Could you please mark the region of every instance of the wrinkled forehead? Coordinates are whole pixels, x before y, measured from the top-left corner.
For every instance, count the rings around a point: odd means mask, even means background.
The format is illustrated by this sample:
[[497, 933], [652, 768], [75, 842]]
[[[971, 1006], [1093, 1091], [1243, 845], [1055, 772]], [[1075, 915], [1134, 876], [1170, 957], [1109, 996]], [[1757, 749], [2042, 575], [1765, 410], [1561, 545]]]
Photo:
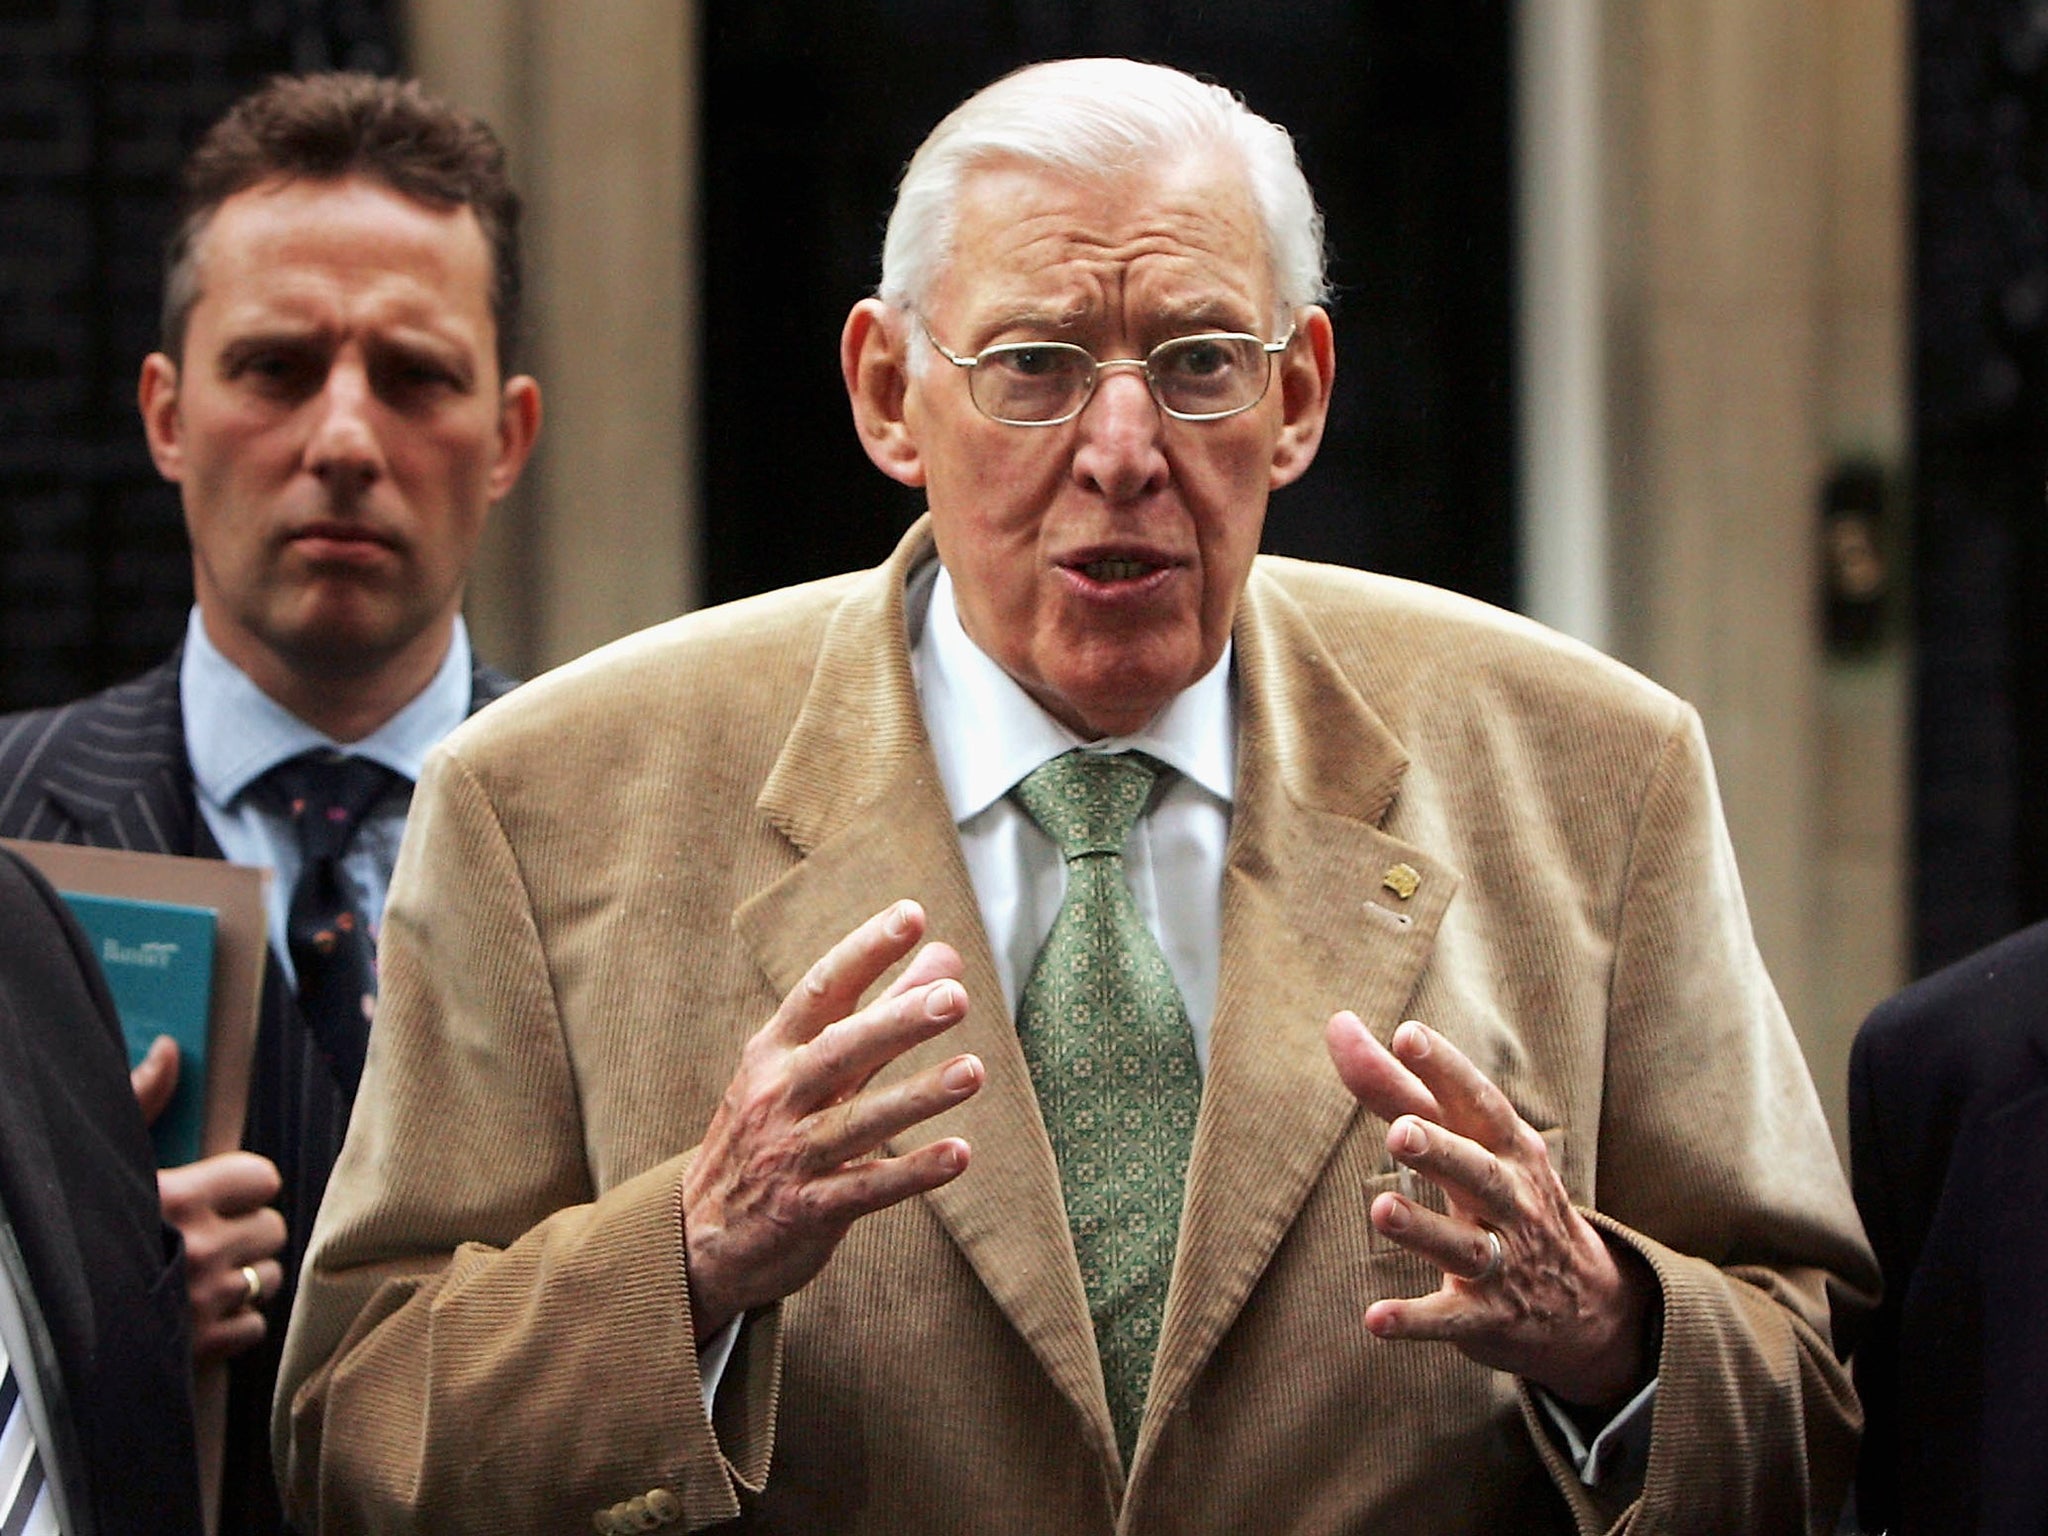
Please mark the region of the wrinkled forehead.
[[1127, 168], [1076, 171], [996, 158], [967, 169], [958, 185], [949, 253], [932, 286], [932, 308], [1018, 304], [1034, 317], [1043, 309], [1074, 310], [1073, 320], [1103, 308], [1190, 309], [1209, 319], [1211, 310], [1249, 311], [1231, 316], [1236, 324], [1262, 323], [1273, 307], [1275, 287], [1268, 241], [1248, 179], [1233, 154], [1184, 153]]

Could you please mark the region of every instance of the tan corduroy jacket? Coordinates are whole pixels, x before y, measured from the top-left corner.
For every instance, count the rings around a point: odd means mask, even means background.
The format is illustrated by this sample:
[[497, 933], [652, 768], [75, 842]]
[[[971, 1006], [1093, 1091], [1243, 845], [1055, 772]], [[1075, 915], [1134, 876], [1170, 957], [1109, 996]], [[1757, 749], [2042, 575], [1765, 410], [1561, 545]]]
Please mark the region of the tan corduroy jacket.
[[[1867, 1294], [1875, 1276], [1805, 1068], [1755, 948], [1693, 711], [1624, 669], [1520, 619], [1411, 583], [1262, 557], [1234, 629], [1240, 741], [1212, 1051], [1150, 1406], [1128, 1480], [1119, 1467], [1055, 1169], [924, 732], [907, 656], [904, 587], [932, 546], [920, 524], [885, 567], [678, 619], [537, 680], [448, 739], [421, 781], [382, 934], [383, 997], [356, 1117], [319, 1221], [286, 1352], [276, 1429], [291, 1507], [310, 1530], [574, 1531], [651, 1521], [795, 1532], [1536, 1532], [1605, 1529], [1747, 1533], [1828, 1529], [1850, 1466], [1858, 1413], [1829, 1343], [1828, 1288]], [[1661, 1280], [1665, 1322], [1653, 1445], [1632, 1506], [1580, 1487], [1516, 1382], [1441, 1345], [1374, 1341], [1360, 1323], [1370, 1299], [1432, 1290], [1439, 1276], [1371, 1231], [1369, 1200], [1395, 1178], [1381, 1124], [1340, 1086], [1321, 1036], [1340, 1006], [1384, 1036], [1411, 1015], [1446, 1031], [1546, 1134], [1570, 1191]], [[859, 1222], [815, 1282], [747, 1326], [710, 1425], [702, 1413], [677, 1210], [679, 1178], [747, 1039], [817, 955], [888, 900], [909, 895], [965, 958], [971, 1016], [897, 1070], [975, 1050], [988, 1066], [982, 1093], [910, 1139], [964, 1135], [973, 1163], [953, 1185]]]

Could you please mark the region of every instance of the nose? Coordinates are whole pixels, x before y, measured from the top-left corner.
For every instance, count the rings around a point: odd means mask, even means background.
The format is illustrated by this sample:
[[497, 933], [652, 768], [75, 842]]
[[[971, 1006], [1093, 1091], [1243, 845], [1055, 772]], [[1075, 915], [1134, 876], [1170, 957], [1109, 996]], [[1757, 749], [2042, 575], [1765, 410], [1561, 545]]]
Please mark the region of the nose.
[[1081, 483], [1113, 503], [1131, 502], [1165, 487], [1171, 471], [1163, 451], [1164, 416], [1153, 399], [1141, 363], [1132, 358], [1100, 363], [1095, 390], [1077, 420], [1078, 436], [1072, 470]]
[[360, 362], [340, 357], [334, 361], [314, 405], [316, 413], [305, 448], [305, 469], [323, 482], [336, 503], [348, 503], [384, 474], [385, 465], [374, 419], [376, 403], [367, 373]]

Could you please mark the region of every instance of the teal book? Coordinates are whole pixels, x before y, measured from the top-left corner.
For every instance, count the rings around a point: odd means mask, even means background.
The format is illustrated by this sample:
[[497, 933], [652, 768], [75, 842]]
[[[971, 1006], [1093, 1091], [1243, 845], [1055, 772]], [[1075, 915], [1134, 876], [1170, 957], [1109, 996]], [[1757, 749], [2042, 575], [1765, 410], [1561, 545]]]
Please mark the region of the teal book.
[[178, 1166], [198, 1160], [204, 1108], [217, 914], [211, 909], [134, 899], [66, 892], [65, 897], [86, 933], [109, 983], [127, 1042], [131, 1066], [140, 1061], [157, 1035], [168, 1034], [178, 1043], [181, 1060], [176, 1094], [151, 1130], [160, 1166]]

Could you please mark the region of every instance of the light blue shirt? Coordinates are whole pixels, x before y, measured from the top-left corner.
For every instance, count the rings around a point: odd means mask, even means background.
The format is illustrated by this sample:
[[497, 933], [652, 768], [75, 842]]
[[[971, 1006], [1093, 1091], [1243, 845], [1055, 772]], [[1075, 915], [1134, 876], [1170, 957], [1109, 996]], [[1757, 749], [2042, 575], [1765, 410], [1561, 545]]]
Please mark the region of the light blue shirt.
[[342, 861], [373, 934], [377, 931], [413, 787], [430, 749], [465, 719], [472, 703], [472, 652], [463, 620], [457, 616], [446, 657], [427, 687], [368, 737], [340, 744], [274, 701], [210, 642], [196, 606], [189, 617], [180, 675], [181, 709], [198, 810], [229, 861], [271, 868], [277, 874], [267, 893], [271, 948], [289, 983], [297, 986], [285, 932], [291, 892], [301, 870], [298, 842], [287, 817], [247, 791], [271, 768], [313, 749], [339, 749], [378, 762], [404, 778], [366, 814]]

